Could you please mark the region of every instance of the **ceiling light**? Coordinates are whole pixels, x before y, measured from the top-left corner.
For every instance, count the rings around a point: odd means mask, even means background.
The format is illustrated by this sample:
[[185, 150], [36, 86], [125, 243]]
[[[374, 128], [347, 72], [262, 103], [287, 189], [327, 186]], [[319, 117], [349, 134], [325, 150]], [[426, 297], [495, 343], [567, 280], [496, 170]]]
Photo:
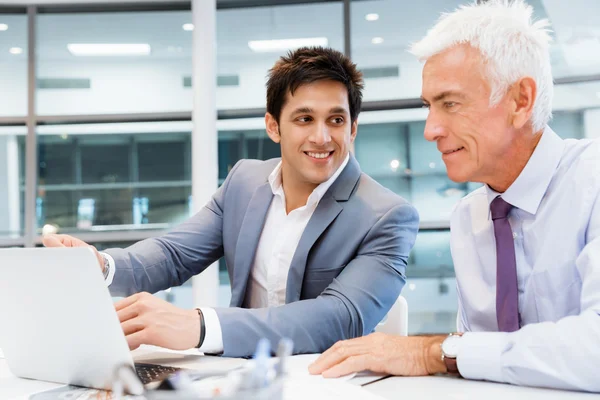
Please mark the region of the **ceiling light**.
[[600, 98], [600, 91], [596, 93], [596, 95], [599, 99]]
[[193, 31], [194, 29], [194, 24], [190, 23], [185, 23], [187, 24], [183, 24], [182, 28], [184, 29], [182, 30], [189, 31]]
[[381, 37], [374, 37], [371, 42], [373, 43], [371, 44], [380, 44], [384, 42], [384, 39]]
[[414, 291], [416, 289], [416, 285], [414, 283], [410, 283], [409, 285], [409, 289], [412, 291]]
[[256, 52], [277, 52], [295, 49], [306, 46], [322, 46], [324, 47], [328, 45], [328, 39], [324, 37], [316, 37], [312, 38], [283, 39], [279, 40], [265, 40], [249, 41], [248, 44], [251, 49]]
[[14, 55], [18, 55], [23, 53], [23, 49], [19, 47], [13, 47], [9, 49], [9, 52]]
[[4, 31], [8, 30], [8, 25], [6, 24], [2, 24], [4, 23], [0, 24], [0, 31]]
[[429, 168], [434, 169], [436, 167], [436, 163], [434, 162], [430, 162], [429, 164]]
[[365, 19], [368, 21], [377, 21], [379, 18], [379, 14], [375, 13], [368, 13], [370, 14], [366, 14]]
[[75, 56], [134, 56], [149, 55], [151, 51], [151, 48], [149, 44], [69, 44], [67, 45], [69, 52]]
[[400, 164], [399, 160], [395, 160], [397, 159], [390, 161], [390, 165], [391, 169], [396, 170], [400, 165]]

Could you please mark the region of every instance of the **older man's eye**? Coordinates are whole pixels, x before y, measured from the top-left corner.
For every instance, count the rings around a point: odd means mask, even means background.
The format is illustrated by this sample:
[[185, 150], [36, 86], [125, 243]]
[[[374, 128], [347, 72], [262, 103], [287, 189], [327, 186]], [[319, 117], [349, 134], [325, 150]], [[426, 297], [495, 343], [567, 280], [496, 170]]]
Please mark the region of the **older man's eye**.
[[457, 104], [454, 102], [445, 102], [444, 105], [447, 108], [452, 108]]

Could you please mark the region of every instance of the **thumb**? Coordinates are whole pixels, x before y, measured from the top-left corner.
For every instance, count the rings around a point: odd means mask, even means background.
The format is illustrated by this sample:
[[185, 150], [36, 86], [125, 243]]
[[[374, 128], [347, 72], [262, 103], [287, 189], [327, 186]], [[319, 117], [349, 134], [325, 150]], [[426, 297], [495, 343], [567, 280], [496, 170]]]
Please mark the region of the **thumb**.
[[42, 238], [42, 242], [45, 247], [66, 247], [59, 238], [55, 235], [47, 235]]

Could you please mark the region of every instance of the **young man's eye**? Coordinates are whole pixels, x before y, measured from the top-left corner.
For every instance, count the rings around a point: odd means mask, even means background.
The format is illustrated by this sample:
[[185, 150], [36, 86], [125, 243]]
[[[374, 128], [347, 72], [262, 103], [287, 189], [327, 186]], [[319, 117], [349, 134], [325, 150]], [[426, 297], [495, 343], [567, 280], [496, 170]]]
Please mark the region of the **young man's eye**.
[[339, 125], [344, 123], [344, 118], [340, 117], [333, 117], [331, 120], [333, 123]]
[[312, 120], [311, 117], [305, 116], [301, 116], [303, 117], [299, 117], [298, 116], [297, 121], [302, 122], [310, 122]]

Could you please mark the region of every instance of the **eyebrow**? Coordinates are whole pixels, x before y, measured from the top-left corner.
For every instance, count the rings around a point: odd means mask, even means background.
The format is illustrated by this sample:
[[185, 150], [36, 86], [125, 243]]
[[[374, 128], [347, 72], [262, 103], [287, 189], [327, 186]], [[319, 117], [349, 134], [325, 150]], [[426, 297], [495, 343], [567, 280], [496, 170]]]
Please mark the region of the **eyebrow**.
[[[437, 102], [442, 100], [448, 97], [453, 96], [461, 98], [464, 98], [464, 95], [455, 91], [445, 91], [438, 94], [433, 98], [433, 102]], [[420, 98], [424, 103], [428, 103], [430, 101], [426, 100], [421, 94]]]
[[[313, 109], [309, 107], [301, 107], [294, 110], [291, 115], [304, 114], [308, 114], [315, 113]], [[334, 107], [329, 110], [330, 115], [331, 114], [349, 114], [349, 111], [344, 108], [340, 106], [336, 107]]]

